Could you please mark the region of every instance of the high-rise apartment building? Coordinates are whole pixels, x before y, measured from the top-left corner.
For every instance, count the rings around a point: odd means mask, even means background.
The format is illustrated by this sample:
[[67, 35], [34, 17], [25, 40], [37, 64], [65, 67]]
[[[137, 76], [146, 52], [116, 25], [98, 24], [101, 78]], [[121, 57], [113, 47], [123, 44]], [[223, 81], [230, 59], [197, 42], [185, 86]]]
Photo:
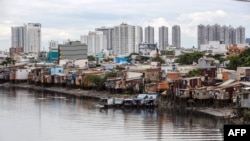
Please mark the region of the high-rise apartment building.
[[22, 26], [19, 26], [15, 27], [11, 27], [11, 47], [18, 48], [23, 48], [24, 46], [24, 27]]
[[197, 43], [198, 41], [197, 45], [198, 43], [198, 47], [200, 47], [200, 45], [208, 42], [207, 39], [208, 39], [207, 34], [207, 30], [206, 26], [205, 26], [201, 24], [199, 25], [198, 26], [198, 31], [197, 29], [198, 35]]
[[113, 51], [114, 55], [128, 55], [133, 52], [135, 52], [135, 26], [132, 26], [125, 23], [123, 23], [118, 26], [116, 26], [114, 27], [113, 42]]
[[139, 44], [143, 42], [143, 30], [141, 26], [135, 26], [135, 48], [134, 52], [137, 53], [139, 53]]
[[13, 27], [11, 29], [12, 34], [11, 37], [12, 47], [22, 47], [24, 52], [26, 53], [33, 52], [31, 53], [36, 53], [40, 52], [41, 44], [41, 24], [39, 23], [28, 23], [23, 26]]
[[197, 37], [198, 41], [197, 45], [199, 49], [202, 44], [208, 44], [209, 41], [219, 41], [220, 43], [228, 45], [245, 43], [245, 28], [241, 26], [235, 29], [233, 27], [229, 26], [221, 26], [217, 24], [213, 25], [208, 25], [206, 26], [202, 25], [198, 25], [198, 29], [197, 32], [198, 36]]
[[164, 26], [160, 26], [162, 27], [159, 27], [159, 49], [161, 50], [165, 50], [168, 45], [168, 27]]
[[88, 55], [92, 55], [94, 56], [99, 53], [103, 51], [105, 49], [107, 49], [107, 38], [105, 37], [108, 37], [104, 35], [104, 32], [100, 31], [91, 31], [87, 34], [89, 35], [83, 35], [79, 38], [81, 38], [81, 42], [82, 44], [86, 44], [88, 48]]
[[106, 36], [107, 42], [106, 41], [107, 46], [106, 44], [108, 50], [112, 50], [113, 46], [112, 47], [113, 43], [113, 28], [100, 27], [102, 28], [97, 28], [94, 30], [98, 31], [102, 31], [103, 32], [103, 36]]
[[24, 52], [27, 53], [29, 52], [36, 53], [40, 52], [41, 46], [41, 24], [39, 23], [29, 23], [26, 25], [24, 25]]
[[80, 42], [84, 44], [88, 44], [88, 35], [81, 35], [80, 38]]
[[229, 27], [228, 27], [224, 25], [224, 26], [221, 27], [220, 36], [220, 40], [218, 40], [222, 42], [221, 43], [225, 44], [229, 44], [229, 34], [230, 36], [229, 31]]
[[145, 42], [148, 43], [152, 43], [153, 45], [154, 41], [154, 27], [150, 26], [146, 26], [148, 27], [145, 27], [145, 33], [144, 31], [145, 35]]
[[220, 34], [221, 36], [221, 30], [220, 25], [216, 24], [212, 26], [212, 32], [213, 36], [212, 34], [213, 40], [214, 41], [220, 41], [220, 36], [221, 38]]
[[236, 44], [241, 44], [245, 43], [245, 28], [241, 26], [237, 28], [236, 29]]
[[246, 38], [246, 43], [249, 43], [250, 45], [250, 38]]
[[230, 45], [235, 44], [236, 44], [236, 31], [233, 27], [229, 26], [229, 44], [232, 44]]
[[180, 48], [181, 46], [181, 30], [179, 25], [175, 25], [173, 26], [172, 27], [172, 45], [176, 47], [176, 48]]

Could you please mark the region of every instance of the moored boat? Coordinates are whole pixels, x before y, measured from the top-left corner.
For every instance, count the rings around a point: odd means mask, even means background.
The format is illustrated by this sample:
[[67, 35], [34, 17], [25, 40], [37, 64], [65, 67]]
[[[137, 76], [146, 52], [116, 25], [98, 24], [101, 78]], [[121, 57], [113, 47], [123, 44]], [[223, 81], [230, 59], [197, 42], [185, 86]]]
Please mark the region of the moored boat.
[[124, 98], [120, 98], [116, 97], [114, 100], [114, 106], [117, 107], [121, 107], [122, 106], [124, 102]]
[[100, 106], [102, 106], [104, 108], [109, 108], [114, 106], [114, 98], [112, 97], [108, 98], [101, 98], [99, 102]]
[[145, 102], [144, 102], [146, 107], [151, 107], [151, 108], [159, 106], [158, 105], [158, 94], [147, 94], [146, 99], [145, 97]]
[[147, 94], [138, 94], [138, 96], [132, 100], [134, 101], [134, 106], [136, 107], [140, 107], [144, 106], [145, 102], [145, 98], [147, 97]]
[[123, 105], [125, 108], [129, 108], [134, 106], [134, 102], [132, 98], [125, 98], [123, 104]]

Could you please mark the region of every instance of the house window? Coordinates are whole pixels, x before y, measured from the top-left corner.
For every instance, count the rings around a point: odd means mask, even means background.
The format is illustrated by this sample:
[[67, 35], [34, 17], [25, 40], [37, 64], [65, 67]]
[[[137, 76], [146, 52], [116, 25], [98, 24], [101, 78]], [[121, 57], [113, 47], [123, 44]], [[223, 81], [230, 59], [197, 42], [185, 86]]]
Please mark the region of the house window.
[[243, 94], [243, 99], [248, 99], [249, 94]]

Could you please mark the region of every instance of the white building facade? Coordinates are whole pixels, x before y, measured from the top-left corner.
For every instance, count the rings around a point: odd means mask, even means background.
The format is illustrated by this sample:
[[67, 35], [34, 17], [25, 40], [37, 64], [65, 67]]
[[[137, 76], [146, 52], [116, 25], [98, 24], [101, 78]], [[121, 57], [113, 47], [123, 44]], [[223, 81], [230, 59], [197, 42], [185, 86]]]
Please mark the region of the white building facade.
[[29, 23], [26, 25], [24, 25], [24, 52], [27, 53], [36, 53], [40, 52], [41, 46], [41, 24], [39, 23]]
[[114, 27], [113, 44], [113, 54], [116, 55], [128, 55], [133, 52], [135, 52], [135, 26], [132, 26], [125, 23], [123, 23], [118, 26], [116, 26]]
[[107, 49], [107, 36], [101, 31], [91, 31], [87, 34], [89, 35], [82, 35], [81, 38], [81, 42], [82, 44], [86, 44], [88, 47], [88, 53], [86, 54], [90, 55], [97, 56], [95, 55]]
[[225, 44], [220, 44], [220, 42], [218, 41], [209, 41], [209, 43], [207, 44], [203, 44], [200, 46], [200, 50], [201, 52], [204, 51], [210, 54], [225, 54], [227, 51], [227, 45]]
[[106, 44], [107, 48], [106, 46], [107, 50], [112, 50], [113, 46], [113, 28], [103, 27], [100, 28], [96, 28], [95, 31], [99, 31], [103, 32], [103, 35], [106, 36], [107, 44], [106, 42], [107, 46]]

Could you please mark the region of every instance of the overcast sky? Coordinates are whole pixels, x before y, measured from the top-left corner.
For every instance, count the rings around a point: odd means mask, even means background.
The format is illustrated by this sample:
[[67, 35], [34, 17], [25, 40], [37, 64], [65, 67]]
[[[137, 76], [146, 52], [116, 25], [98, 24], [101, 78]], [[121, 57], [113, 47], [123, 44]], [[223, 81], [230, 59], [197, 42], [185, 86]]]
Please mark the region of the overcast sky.
[[11, 45], [11, 26], [20, 26], [26, 23], [41, 23], [42, 27], [42, 48], [48, 49], [48, 42], [51, 40], [55, 40], [62, 44], [66, 39], [75, 40], [80, 40], [80, 36], [88, 34], [89, 31], [93, 31], [97, 28], [102, 26], [111, 27], [119, 25], [123, 22], [132, 25], [140, 25], [143, 27], [150, 25], [155, 27], [155, 41], [158, 42], [158, 27], [164, 25], [169, 28], [169, 42], [171, 45], [171, 27], [176, 24], [181, 26], [181, 46], [188, 48], [193, 46], [197, 46], [197, 25], [202, 24], [206, 25], [208, 24], [212, 25], [216, 24], [229, 26], [230, 25], [235, 28], [241, 26], [246, 27], [246, 37], [250, 37], [250, 2], [244, 2], [232, 0], [152, 0], [0, 0], [0, 50], [7, 50]]

